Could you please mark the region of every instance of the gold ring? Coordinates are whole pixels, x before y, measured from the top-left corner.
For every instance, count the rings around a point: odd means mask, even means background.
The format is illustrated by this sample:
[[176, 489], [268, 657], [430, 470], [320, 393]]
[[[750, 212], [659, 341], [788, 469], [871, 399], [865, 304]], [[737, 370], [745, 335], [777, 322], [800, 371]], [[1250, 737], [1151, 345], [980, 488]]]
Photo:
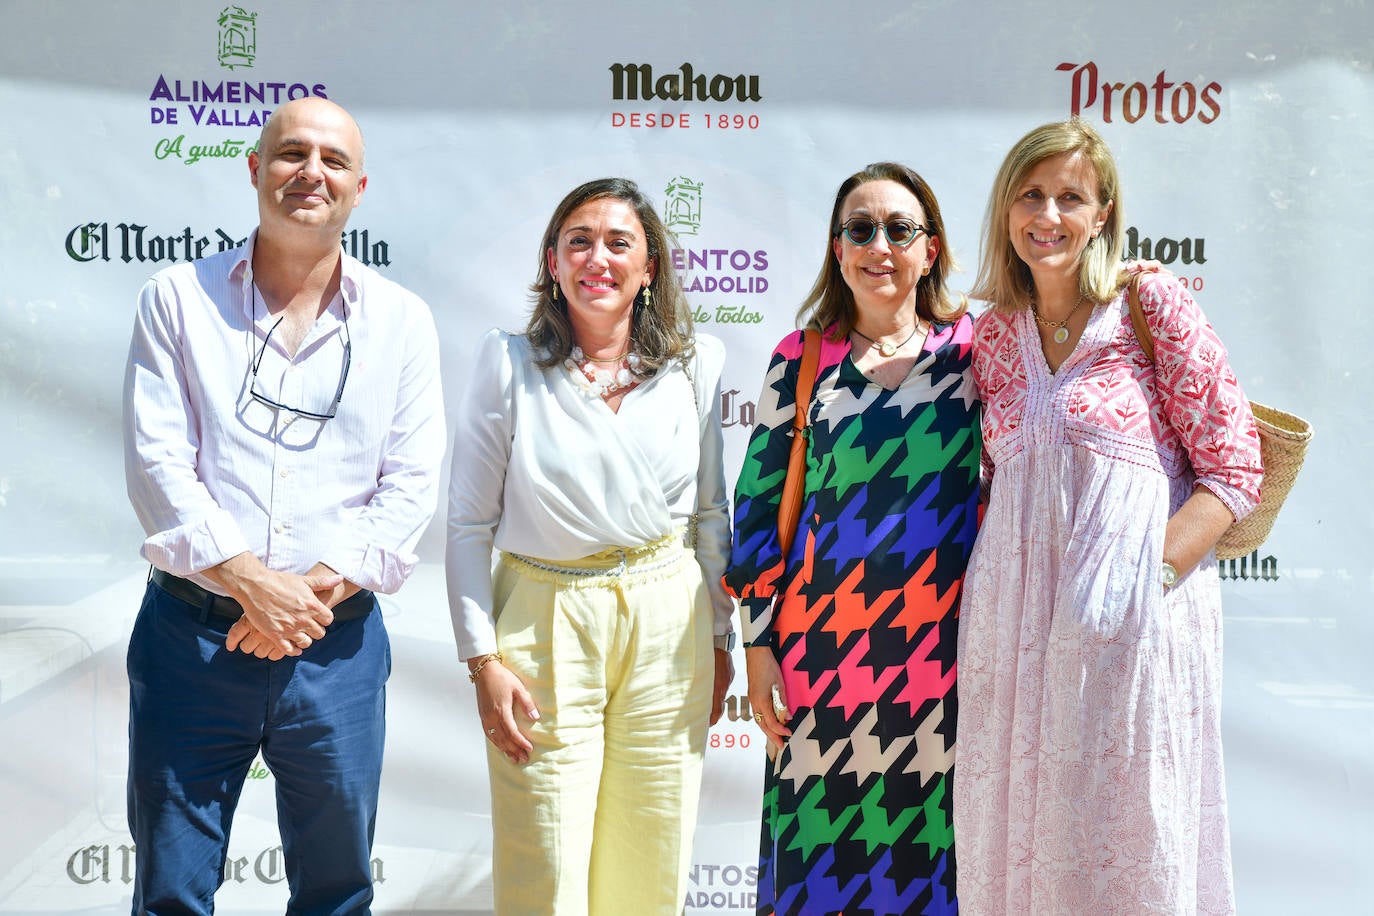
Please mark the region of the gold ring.
[[491, 728], [487, 730], [487, 734], [490, 736], [494, 736], [496, 733], [496, 728]]
[[763, 715], [758, 713], [754, 713], [753, 717], [756, 722], [762, 723], [763, 719]]

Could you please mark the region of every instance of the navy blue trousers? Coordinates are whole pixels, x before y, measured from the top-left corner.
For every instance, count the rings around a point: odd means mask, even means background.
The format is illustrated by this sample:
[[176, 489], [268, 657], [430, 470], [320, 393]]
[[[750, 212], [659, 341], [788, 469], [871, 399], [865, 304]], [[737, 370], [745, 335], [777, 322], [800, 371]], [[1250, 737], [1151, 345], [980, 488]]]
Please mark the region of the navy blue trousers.
[[259, 751], [273, 774], [289, 897], [288, 915], [368, 914], [373, 895], [370, 863], [385, 733], [385, 683], [390, 671], [390, 646], [380, 612], [337, 624], [298, 657], [271, 662], [224, 648], [224, 638], [232, 622], [174, 597], [150, 581], [130, 639], [127, 662], [130, 686], [128, 816], [137, 851], [133, 914], [212, 914], [214, 894], [222, 882], [232, 818], [250, 766]]

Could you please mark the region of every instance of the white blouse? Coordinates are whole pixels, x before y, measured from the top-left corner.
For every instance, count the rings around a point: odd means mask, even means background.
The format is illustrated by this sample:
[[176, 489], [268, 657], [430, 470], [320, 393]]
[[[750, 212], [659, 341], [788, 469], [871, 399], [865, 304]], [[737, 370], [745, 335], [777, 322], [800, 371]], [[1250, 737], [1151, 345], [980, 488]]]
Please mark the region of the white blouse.
[[450, 607], [460, 659], [496, 651], [492, 579], [492, 548], [554, 561], [578, 559], [609, 548], [643, 545], [665, 537], [698, 514], [696, 555], [713, 603], [716, 635], [732, 631], [733, 605], [721, 582], [730, 544], [720, 411], [720, 382], [725, 349], [718, 339], [698, 334], [690, 369], [699, 411], [681, 362], [671, 362], [626, 395], [616, 413], [598, 396], [578, 385], [564, 364], [542, 370], [526, 337], [493, 330], [479, 344], [473, 375], [458, 412], [451, 472], [446, 569]]

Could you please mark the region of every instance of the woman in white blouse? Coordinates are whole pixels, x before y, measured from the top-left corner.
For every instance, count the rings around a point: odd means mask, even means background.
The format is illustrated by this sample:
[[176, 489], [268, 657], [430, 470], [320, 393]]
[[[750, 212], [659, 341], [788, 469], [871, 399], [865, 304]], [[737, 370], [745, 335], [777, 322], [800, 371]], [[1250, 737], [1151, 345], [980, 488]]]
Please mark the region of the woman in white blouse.
[[712, 337], [692, 337], [690, 311], [668, 256], [669, 236], [644, 194], [628, 179], [600, 179], [575, 188], [555, 210], [541, 244], [532, 315], [523, 335], [492, 331], [481, 342], [457, 422], [451, 482], [447, 567], [451, 611], [460, 655], [468, 664], [487, 746], [493, 810], [495, 903], [497, 913], [680, 913], [684, 898], [704, 749], [732, 676], [732, 604], [720, 582], [730, 543], [719, 406], [723, 346]]

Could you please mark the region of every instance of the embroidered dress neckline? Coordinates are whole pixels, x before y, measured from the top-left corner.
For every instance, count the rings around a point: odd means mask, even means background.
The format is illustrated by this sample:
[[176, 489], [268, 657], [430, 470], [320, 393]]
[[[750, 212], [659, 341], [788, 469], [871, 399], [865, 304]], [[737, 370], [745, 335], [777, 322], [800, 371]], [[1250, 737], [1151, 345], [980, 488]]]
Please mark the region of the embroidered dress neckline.
[[1028, 307], [1017, 314], [1018, 332], [1023, 348], [1023, 357], [1026, 363], [1035, 367], [1038, 374], [1056, 385], [1066, 376], [1066, 370], [1073, 370], [1088, 358], [1085, 354], [1097, 353], [1110, 339], [1110, 334], [1104, 337], [1103, 329], [1114, 329], [1114, 323], [1107, 318], [1108, 313], [1116, 313], [1115, 309], [1109, 308], [1113, 303], [1093, 305], [1083, 331], [1070, 352], [1055, 370], [1051, 370], [1041, 342], [1034, 317]]

